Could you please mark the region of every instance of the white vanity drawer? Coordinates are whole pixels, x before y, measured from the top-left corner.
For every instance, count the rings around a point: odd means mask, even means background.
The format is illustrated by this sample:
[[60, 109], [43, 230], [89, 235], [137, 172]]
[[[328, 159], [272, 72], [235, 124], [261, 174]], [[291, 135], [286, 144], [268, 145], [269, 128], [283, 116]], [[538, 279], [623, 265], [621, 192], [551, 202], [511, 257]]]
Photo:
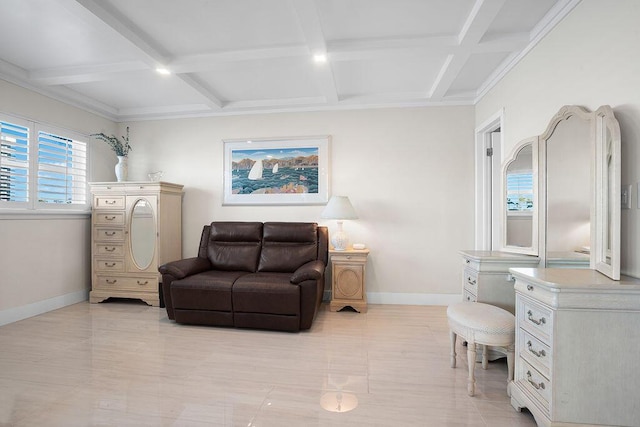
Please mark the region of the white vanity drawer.
[[465, 268], [471, 269], [477, 271], [481, 270], [480, 269], [480, 263], [471, 259], [465, 257], [464, 256], [462, 261]]
[[105, 243], [101, 244], [96, 244], [95, 248], [94, 253], [98, 255], [108, 255], [121, 257], [124, 256], [124, 247], [122, 243]]
[[470, 302], [476, 302], [477, 300], [477, 296], [466, 289], [465, 289], [463, 293], [463, 301]]
[[94, 224], [101, 225], [107, 225], [111, 224], [116, 225], [124, 225], [124, 212], [100, 212], [94, 214]]
[[97, 284], [96, 289], [105, 290], [126, 290], [143, 291], [158, 292], [158, 277], [130, 277], [99, 275], [97, 278]]
[[530, 394], [535, 397], [538, 402], [547, 410], [547, 416], [550, 408], [549, 404], [552, 394], [552, 382], [531, 365], [527, 363], [524, 359], [520, 358], [516, 364], [515, 381]]
[[478, 273], [470, 269], [464, 269], [463, 284], [464, 288], [477, 295]]
[[529, 363], [546, 376], [549, 377], [551, 368], [552, 352], [551, 347], [547, 345], [528, 332], [521, 328], [518, 328], [518, 348], [517, 353]]
[[517, 312], [517, 321], [518, 325], [540, 340], [546, 345], [550, 345], [553, 328], [553, 312], [548, 308], [538, 304], [530, 299], [517, 294], [516, 296]]
[[94, 209], [124, 209], [125, 205], [125, 196], [94, 196]]
[[95, 261], [95, 270], [102, 272], [110, 271], [117, 272], [124, 272], [124, 260], [122, 259], [97, 258]]
[[95, 227], [94, 230], [94, 241], [124, 241], [124, 232], [123, 228]]

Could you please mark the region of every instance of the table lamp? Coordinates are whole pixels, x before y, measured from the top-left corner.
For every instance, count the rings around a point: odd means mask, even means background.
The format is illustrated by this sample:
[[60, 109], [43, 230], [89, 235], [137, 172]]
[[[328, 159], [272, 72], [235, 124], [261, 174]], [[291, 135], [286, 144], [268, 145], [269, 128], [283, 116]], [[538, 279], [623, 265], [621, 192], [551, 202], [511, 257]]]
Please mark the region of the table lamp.
[[332, 196], [325, 208], [321, 214], [321, 218], [338, 220], [337, 221], [338, 228], [331, 238], [331, 242], [335, 250], [341, 251], [347, 249], [349, 241], [347, 234], [343, 230], [343, 220], [350, 219], [357, 219], [358, 217], [348, 197], [344, 196]]

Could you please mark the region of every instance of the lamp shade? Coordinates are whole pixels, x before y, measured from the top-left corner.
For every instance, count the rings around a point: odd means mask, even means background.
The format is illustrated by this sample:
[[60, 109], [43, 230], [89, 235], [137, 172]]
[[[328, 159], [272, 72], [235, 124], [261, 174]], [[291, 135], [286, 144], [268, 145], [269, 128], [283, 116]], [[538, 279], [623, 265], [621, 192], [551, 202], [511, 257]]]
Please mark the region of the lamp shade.
[[342, 220], [351, 219], [357, 219], [358, 216], [349, 199], [347, 196], [332, 196], [325, 208], [321, 214], [321, 218], [330, 219]]

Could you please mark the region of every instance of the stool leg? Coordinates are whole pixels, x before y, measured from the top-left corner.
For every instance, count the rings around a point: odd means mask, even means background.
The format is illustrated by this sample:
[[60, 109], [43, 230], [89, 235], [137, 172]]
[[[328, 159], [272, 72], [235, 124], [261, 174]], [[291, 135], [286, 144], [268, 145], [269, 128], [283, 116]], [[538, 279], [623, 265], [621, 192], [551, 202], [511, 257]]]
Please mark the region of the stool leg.
[[468, 382], [468, 396], [474, 396], [475, 390], [475, 382], [474, 369], [476, 357], [476, 344], [469, 341], [467, 347], [468, 369], [469, 373]]
[[485, 371], [488, 367], [488, 347], [487, 345], [483, 345], [482, 363], [482, 367]]
[[456, 348], [455, 350], [457, 336], [455, 332], [451, 331], [450, 332], [451, 352], [451, 367], [454, 368], [456, 367]]

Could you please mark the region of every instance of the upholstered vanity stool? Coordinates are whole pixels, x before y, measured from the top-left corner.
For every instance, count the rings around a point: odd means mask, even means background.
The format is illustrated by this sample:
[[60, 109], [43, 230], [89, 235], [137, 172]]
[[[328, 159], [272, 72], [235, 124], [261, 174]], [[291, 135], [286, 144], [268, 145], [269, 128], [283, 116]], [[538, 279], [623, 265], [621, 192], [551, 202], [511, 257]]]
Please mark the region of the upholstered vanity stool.
[[508, 375], [507, 384], [513, 380], [515, 332], [515, 319], [514, 315], [498, 307], [488, 304], [472, 302], [461, 302], [449, 306], [447, 310], [448, 323], [450, 328], [451, 348], [451, 367], [456, 368], [456, 352], [455, 348], [457, 335], [467, 341], [467, 352], [469, 376], [468, 381], [468, 396], [473, 396], [475, 392], [475, 382], [474, 369], [476, 358], [476, 345], [483, 345], [482, 368], [486, 370], [488, 365], [487, 346], [498, 347], [507, 354]]

